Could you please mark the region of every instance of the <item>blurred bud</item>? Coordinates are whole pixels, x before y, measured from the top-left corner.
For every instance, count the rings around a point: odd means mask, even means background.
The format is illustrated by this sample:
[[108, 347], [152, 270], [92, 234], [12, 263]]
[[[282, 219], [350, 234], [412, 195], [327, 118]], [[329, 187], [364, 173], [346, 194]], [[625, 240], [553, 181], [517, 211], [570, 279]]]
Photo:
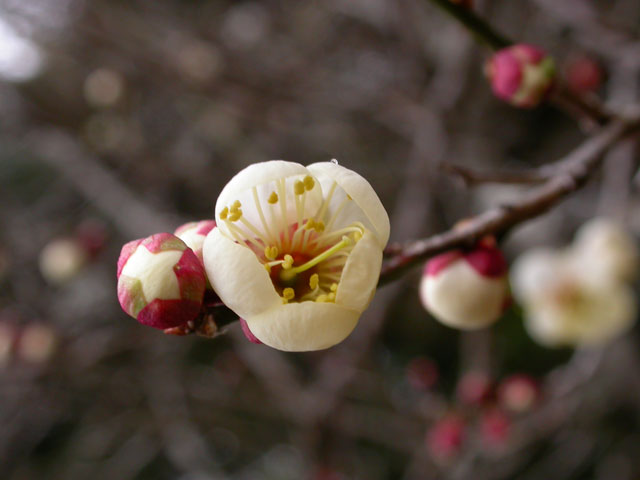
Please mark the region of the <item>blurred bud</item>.
[[182, 75], [187, 79], [194, 82], [204, 82], [209, 81], [215, 77], [223, 68], [223, 59], [221, 55], [214, 46], [204, 42], [196, 41], [182, 42], [178, 45], [175, 59], [176, 65]]
[[262, 344], [262, 342], [251, 332], [247, 323], [243, 318], [239, 318], [242, 330], [245, 336], [251, 343], [258, 344]]
[[416, 357], [409, 362], [406, 369], [406, 378], [411, 387], [419, 391], [424, 391], [429, 389], [434, 386], [438, 379], [438, 370], [436, 364], [430, 359], [426, 357]]
[[576, 235], [573, 248], [574, 253], [588, 261], [595, 271], [594, 275], [606, 275], [621, 281], [632, 281], [637, 277], [638, 269], [638, 249], [636, 241], [621, 225], [610, 219], [604, 218], [595, 218], [582, 225]]
[[215, 221], [211, 220], [204, 220], [197, 222], [189, 222], [177, 228], [174, 233], [177, 237], [184, 241], [187, 246], [193, 251], [201, 262], [202, 264], [202, 249], [204, 241], [207, 235], [216, 225]]
[[20, 359], [26, 362], [33, 363], [42, 363], [50, 359], [55, 352], [57, 345], [57, 337], [52, 328], [44, 324], [34, 323], [25, 326], [20, 334], [17, 346], [17, 354]]
[[465, 373], [456, 386], [456, 395], [460, 402], [467, 405], [480, 406], [491, 398], [493, 394], [493, 383], [488, 375], [479, 371], [473, 371]]
[[583, 93], [596, 92], [602, 84], [603, 74], [601, 67], [596, 61], [588, 57], [581, 57], [567, 63], [565, 74], [568, 87], [573, 91], [577, 93]]
[[454, 250], [437, 256], [428, 261], [425, 267], [420, 286], [420, 296], [423, 306], [438, 320], [448, 326], [461, 329], [478, 329], [490, 325], [500, 317], [509, 301], [507, 282], [507, 265], [500, 250], [488, 244], [480, 244], [470, 251]]
[[77, 226], [75, 233], [75, 238], [90, 258], [94, 258], [104, 249], [107, 238], [107, 229], [105, 225], [101, 220], [90, 219], [84, 221]]
[[90, 73], [86, 78], [84, 85], [84, 94], [86, 99], [89, 104], [95, 107], [108, 107], [114, 105], [121, 98], [124, 91], [124, 80], [121, 74], [113, 70], [106, 68], [99, 68]]
[[39, 265], [40, 271], [45, 280], [50, 283], [56, 285], [64, 283], [70, 280], [78, 274], [86, 264], [87, 258], [86, 252], [78, 242], [72, 239], [56, 239], [48, 243], [42, 250], [39, 257]]
[[504, 446], [509, 436], [509, 432], [511, 423], [509, 418], [504, 413], [497, 409], [491, 409], [482, 413], [480, 421], [480, 431], [484, 445], [492, 448]]
[[454, 458], [460, 452], [464, 438], [465, 428], [465, 424], [462, 418], [454, 414], [451, 414], [439, 420], [431, 427], [427, 433], [427, 446], [430, 453], [436, 461], [446, 462]]
[[202, 306], [205, 287], [205, 274], [201, 262], [180, 238], [168, 233], [159, 233], [146, 238], [133, 241], [123, 245], [117, 267], [118, 289], [118, 299], [124, 311], [145, 325], [162, 329], [180, 326], [196, 318]]
[[486, 74], [491, 84], [494, 94], [501, 99], [517, 107], [530, 108], [537, 106], [544, 98], [551, 88], [555, 77], [555, 65], [553, 59], [538, 47], [525, 44], [519, 44], [497, 51], [487, 63], [485, 67]]
[[533, 378], [524, 374], [515, 374], [504, 379], [500, 384], [497, 390], [498, 401], [502, 407], [509, 411], [517, 413], [522, 413], [531, 410], [539, 400], [540, 392], [540, 387], [538, 382]]

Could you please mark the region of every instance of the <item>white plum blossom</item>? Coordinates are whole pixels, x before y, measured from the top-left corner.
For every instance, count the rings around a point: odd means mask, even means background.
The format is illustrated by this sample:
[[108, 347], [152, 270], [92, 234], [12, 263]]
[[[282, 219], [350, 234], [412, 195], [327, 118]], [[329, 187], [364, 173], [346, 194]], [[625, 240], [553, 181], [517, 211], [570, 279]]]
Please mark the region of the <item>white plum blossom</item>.
[[419, 291], [422, 304], [437, 320], [450, 327], [467, 330], [483, 328], [495, 322], [502, 314], [509, 301], [507, 278], [507, 265], [501, 252], [492, 244], [479, 244], [474, 249], [449, 251], [432, 258], [425, 266]]
[[548, 346], [587, 346], [605, 343], [625, 331], [634, 321], [637, 308], [633, 291], [627, 284], [612, 276], [602, 274], [602, 270], [593, 267], [594, 257], [581, 250], [556, 251], [548, 249], [534, 249], [521, 256], [513, 266], [511, 276], [513, 293], [525, 309], [525, 325], [530, 335], [541, 344]]
[[245, 320], [250, 331], [259, 340], [269, 346], [283, 351], [307, 351], [323, 349], [335, 345], [348, 336], [373, 297], [381, 268], [382, 251], [388, 240], [390, 228], [387, 213], [370, 184], [361, 176], [333, 162], [316, 163], [306, 167], [296, 163], [275, 160], [251, 165], [240, 172], [226, 185], [218, 198], [215, 209], [216, 228], [209, 233], [203, 247], [205, 269], [214, 290], [228, 307]]

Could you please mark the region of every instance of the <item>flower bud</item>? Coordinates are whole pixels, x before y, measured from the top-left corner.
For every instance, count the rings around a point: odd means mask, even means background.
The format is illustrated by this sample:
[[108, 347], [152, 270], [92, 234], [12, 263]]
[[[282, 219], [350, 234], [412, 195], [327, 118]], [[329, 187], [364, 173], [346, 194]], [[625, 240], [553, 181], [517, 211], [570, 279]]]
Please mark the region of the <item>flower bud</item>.
[[70, 280], [78, 274], [85, 265], [87, 261], [87, 255], [85, 251], [79, 243], [72, 239], [58, 239], [50, 242], [44, 247], [39, 256], [39, 267], [42, 275], [48, 283], [55, 285], [62, 284]]
[[187, 246], [195, 253], [202, 263], [203, 259], [202, 250], [204, 241], [208, 233], [216, 227], [216, 222], [212, 220], [204, 220], [196, 222], [189, 222], [177, 228], [174, 233], [177, 237], [184, 241]]
[[480, 431], [484, 446], [491, 448], [503, 447], [508, 439], [511, 423], [509, 419], [504, 413], [497, 409], [493, 409], [483, 412], [480, 421]]
[[485, 66], [485, 72], [490, 82], [495, 95], [505, 101], [517, 107], [526, 108], [533, 108], [541, 102], [552, 87], [555, 75], [555, 65], [553, 59], [538, 47], [525, 44], [519, 44], [502, 49], [495, 53]]
[[203, 301], [205, 286], [205, 275], [203, 266], [191, 249], [180, 238], [168, 233], [159, 233], [146, 238], [133, 241], [123, 246], [118, 263], [118, 297], [123, 310], [143, 324], [156, 328], [163, 329], [180, 326], [196, 318], [200, 311]]
[[574, 60], [569, 63], [566, 68], [566, 80], [569, 88], [573, 91], [580, 94], [592, 92], [596, 92], [602, 83], [603, 73], [599, 64], [594, 60], [585, 56]]
[[445, 462], [450, 460], [458, 454], [461, 448], [464, 437], [465, 423], [461, 417], [451, 414], [437, 421], [429, 430], [427, 434], [427, 446], [430, 453], [437, 461]]
[[530, 376], [523, 374], [515, 374], [503, 380], [499, 386], [497, 391], [498, 401], [503, 408], [512, 412], [521, 413], [531, 410], [539, 399], [540, 393], [540, 388], [538, 382]]
[[420, 298], [425, 308], [438, 320], [448, 326], [461, 329], [476, 329], [488, 326], [499, 318], [509, 301], [507, 286], [507, 265], [501, 252], [495, 246], [479, 245], [470, 251], [455, 250], [444, 253], [433, 258], [426, 263], [420, 287]]
[[472, 371], [465, 374], [459, 381], [456, 388], [456, 395], [460, 402], [467, 405], [480, 406], [492, 397], [493, 391], [493, 383], [487, 374], [479, 371]]

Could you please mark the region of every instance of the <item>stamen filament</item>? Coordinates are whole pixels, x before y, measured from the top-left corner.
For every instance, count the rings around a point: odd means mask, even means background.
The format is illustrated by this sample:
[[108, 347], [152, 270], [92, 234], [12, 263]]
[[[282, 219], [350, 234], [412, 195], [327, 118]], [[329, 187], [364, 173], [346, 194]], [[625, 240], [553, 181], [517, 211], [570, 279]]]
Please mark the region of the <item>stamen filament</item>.
[[305, 263], [299, 266], [292, 268], [288, 271], [288, 275], [293, 274], [297, 274], [305, 271], [315, 266], [338, 252], [348, 246], [352, 244], [352, 240], [347, 237], [343, 237], [343, 239], [332, 247]]
[[256, 186], [252, 188], [253, 197], [256, 208], [264, 229], [268, 236], [270, 240], [273, 240], [273, 235], [267, 224], [259, 199]]

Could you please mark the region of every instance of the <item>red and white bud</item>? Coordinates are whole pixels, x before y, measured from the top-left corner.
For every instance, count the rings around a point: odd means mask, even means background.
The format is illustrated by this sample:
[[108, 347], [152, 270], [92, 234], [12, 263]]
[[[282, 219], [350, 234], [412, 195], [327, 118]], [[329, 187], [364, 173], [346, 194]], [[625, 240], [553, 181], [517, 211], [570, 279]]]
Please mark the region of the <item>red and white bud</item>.
[[251, 343], [258, 344], [262, 344], [262, 343], [251, 331], [247, 323], [243, 318], [239, 318], [240, 324], [241, 324], [241, 328], [245, 336]]
[[406, 368], [406, 378], [411, 387], [419, 391], [424, 391], [429, 389], [434, 386], [438, 379], [438, 369], [435, 363], [429, 358], [421, 356], [415, 358], [410, 361]]
[[469, 251], [456, 250], [447, 252], [437, 256], [428, 261], [425, 267], [420, 287], [420, 297], [423, 305], [437, 320], [451, 327], [461, 329], [478, 329], [490, 325], [500, 317], [509, 302], [507, 279], [507, 264], [501, 252], [495, 246], [481, 244]]
[[532, 409], [536, 404], [540, 397], [540, 385], [535, 379], [525, 374], [515, 374], [504, 379], [499, 386], [497, 391], [498, 401], [501, 406], [507, 410], [516, 413], [523, 413]]
[[42, 363], [50, 359], [55, 352], [58, 344], [58, 339], [56, 334], [52, 328], [44, 324], [38, 323], [34, 323], [25, 326], [20, 334], [17, 342], [16, 351], [18, 357], [22, 360], [29, 363]]
[[503, 447], [508, 439], [510, 430], [511, 422], [509, 418], [503, 412], [498, 409], [491, 409], [484, 412], [483, 413], [480, 419], [480, 431], [484, 446], [494, 449], [496, 448]]
[[494, 94], [501, 99], [517, 107], [526, 108], [533, 108], [541, 102], [552, 87], [555, 77], [555, 64], [552, 58], [541, 49], [535, 46], [524, 44], [519, 44], [502, 49], [495, 53], [485, 66], [485, 72], [491, 84]]
[[456, 396], [461, 403], [468, 405], [480, 406], [489, 400], [493, 394], [493, 383], [491, 379], [486, 373], [479, 371], [472, 371], [463, 375], [456, 387]]
[[189, 222], [177, 228], [174, 233], [177, 237], [184, 241], [187, 246], [194, 252], [201, 262], [203, 261], [203, 256], [202, 252], [204, 241], [209, 232], [216, 227], [216, 222], [212, 220], [203, 220], [196, 222]]
[[454, 458], [459, 452], [462, 446], [464, 440], [465, 428], [465, 423], [463, 419], [457, 415], [451, 414], [437, 421], [428, 431], [426, 440], [428, 449], [434, 459], [441, 462], [445, 462]]
[[586, 56], [575, 59], [567, 64], [565, 73], [568, 86], [574, 92], [583, 94], [584, 93], [596, 92], [602, 84], [603, 76], [603, 72], [601, 66], [594, 60]]
[[118, 263], [117, 273], [118, 281], [118, 299], [124, 311], [144, 325], [162, 329], [180, 326], [196, 318], [201, 310], [206, 283], [204, 270], [200, 261], [190, 248], [179, 238], [169, 233], [159, 233], [146, 238], [129, 242], [123, 246]]
[[64, 238], [53, 240], [49, 243], [41, 250], [39, 258], [39, 265], [40, 271], [45, 280], [50, 283], [56, 285], [62, 284], [72, 279], [80, 272], [87, 262], [87, 254], [80, 244], [73, 239]]

